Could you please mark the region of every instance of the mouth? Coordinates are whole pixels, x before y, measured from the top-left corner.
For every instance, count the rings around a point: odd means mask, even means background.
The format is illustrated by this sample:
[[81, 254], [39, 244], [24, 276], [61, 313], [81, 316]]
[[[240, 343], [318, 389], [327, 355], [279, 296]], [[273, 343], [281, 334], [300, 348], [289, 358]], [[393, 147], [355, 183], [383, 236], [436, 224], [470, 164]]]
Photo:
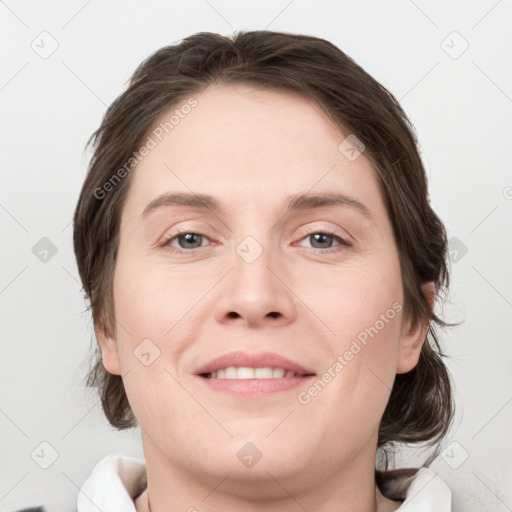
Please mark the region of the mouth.
[[226, 368], [222, 368], [216, 371], [199, 374], [202, 377], [212, 379], [244, 380], [253, 379], [268, 379], [291, 378], [298, 378], [316, 375], [312, 373], [299, 373], [280, 367], [273, 368], [271, 367], [261, 367], [257, 368], [249, 367], [237, 367], [231, 366]]
[[299, 377], [315, 375], [313, 371], [307, 368], [295, 361], [279, 354], [271, 352], [264, 352], [251, 354], [241, 351], [234, 351], [219, 356], [211, 360], [196, 371], [196, 375], [208, 378], [239, 379], [265, 379], [289, 377]]
[[278, 354], [268, 352], [256, 354], [250, 354], [242, 352], [230, 352], [214, 359], [199, 369], [196, 373], [211, 389], [242, 395], [258, 395], [290, 389], [315, 376], [317, 374], [294, 361]]

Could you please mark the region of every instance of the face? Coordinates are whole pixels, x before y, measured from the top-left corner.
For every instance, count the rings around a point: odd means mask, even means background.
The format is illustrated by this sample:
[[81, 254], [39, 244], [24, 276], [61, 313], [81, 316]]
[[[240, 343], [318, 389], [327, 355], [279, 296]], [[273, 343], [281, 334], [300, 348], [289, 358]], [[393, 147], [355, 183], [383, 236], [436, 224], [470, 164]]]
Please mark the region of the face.
[[[392, 229], [379, 189], [376, 173], [364, 153], [357, 158], [339, 146], [345, 138], [316, 104], [293, 94], [238, 86], [212, 86], [194, 97], [198, 103], [163, 137], [153, 137], [156, 143], [136, 168], [122, 214], [119, 247], [114, 278], [114, 301], [117, 331], [115, 340], [100, 334], [104, 365], [111, 373], [122, 374], [129, 401], [140, 425], [146, 460], [217, 482], [231, 471], [231, 478], [243, 482], [268, 479], [267, 471], [289, 488], [317, 485], [320, 480], [344, 471], [373, 468], [378, 428], [396, 373], [408, 371], [415, 366], [428, 325], [412, 325], [402, 316], [403, 296], [399, 260]], [[262, 369], [242, 380], [245, 370], [229, 370], [213, 379], [198, 374], [228, 367], [274, 367], [275, 374]], [[172, 201], [171, 194], [208, 195], [215, 200], [205, 205]], [[350, 197], [352, 202], [296, 200], [301, 195]], [[227, 354], [228, 358], [208, 368], [208, 362]], [[243, 352], [249, 359], [229, 358], [234, 352]], [[283, 377], [281, 369], [296, 372]], [[174, 109], [155, 125], [168, 120]]]

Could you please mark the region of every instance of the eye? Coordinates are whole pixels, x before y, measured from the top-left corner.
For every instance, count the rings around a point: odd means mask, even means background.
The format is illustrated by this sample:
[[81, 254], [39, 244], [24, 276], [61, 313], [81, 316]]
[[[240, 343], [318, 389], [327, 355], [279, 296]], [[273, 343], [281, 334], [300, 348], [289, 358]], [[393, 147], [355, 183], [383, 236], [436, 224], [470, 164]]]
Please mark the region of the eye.
[[[313, 248], [316, 249], [326, 249], [321, 252], [332, 252], [340, 250], [340, 246], [351, 247], [351, 243], [340, 237], [331, 232], [315, 232], [309, 234], [301, 240], [309, 239]], [[335, 240], [339, 244], [333, 247], [333, 243]]]
[[[186, 250], [191, 250], [196, 249], [201, 247], [204, 240], [208, 240], [208, 238], [201, 234], [193, 232], [179, 232], [181, 233], [176, 233], [167, 238], [162, 244], [162, 247], [166, 246], [170, 246], [179, 251], [182, 250], [185, 252], [189, 252]], [[175, 246], [174, 242], [178, 243], [179, 247]]]
[[[179, 252], [190, 252], [196, 249], [203, 247], [203, 241], [209, 240], [207, 236], [194, 232], [179, 232], [171, 235], [160, 245], [163, 247], [170, 247]], [[334, 233], [320, 231], [311, 233], [302, 238], [301, 241], [309, 239], [311, 243], [312, 248], [322, 250], [322, 252], [333, 252], [341, 250], [341, 246], [350, 247], [353, 245]], [[337, 241], [337, 245], [332, 245]]]

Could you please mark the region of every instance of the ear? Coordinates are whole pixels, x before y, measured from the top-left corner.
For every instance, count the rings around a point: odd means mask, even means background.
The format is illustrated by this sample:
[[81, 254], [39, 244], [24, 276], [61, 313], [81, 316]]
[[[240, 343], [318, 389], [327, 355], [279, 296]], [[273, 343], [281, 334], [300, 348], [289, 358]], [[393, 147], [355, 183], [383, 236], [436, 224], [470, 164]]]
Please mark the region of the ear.
[[[411, 325], [411, 321], [407, 323], [401, 337], [396, 373], [405, 373], [411, 370], [417, 365], [422, 347], [426, 339], [431, 320], [427, 319], [423, 322], [419, 321]], [[421, 285], [421, 290], [427, 301], [432, 312], [434, 308], [435, 294], [435, 282], [428, 282]]]
[[121, 375], [121, 368], [116, 340], [114, 338], [107, 334], [103, 326], [97, 326], [95, 329], [97, 338], [100, 346], [102, 357], [102, 362], [105, 369], [108, 372], [115, 375]]

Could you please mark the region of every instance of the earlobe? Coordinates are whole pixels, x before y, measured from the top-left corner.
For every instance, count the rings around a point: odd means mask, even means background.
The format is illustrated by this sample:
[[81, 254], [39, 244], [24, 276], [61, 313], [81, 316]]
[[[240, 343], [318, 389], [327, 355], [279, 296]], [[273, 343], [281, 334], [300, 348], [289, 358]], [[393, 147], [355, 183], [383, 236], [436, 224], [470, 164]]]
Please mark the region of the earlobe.
[[[430, 326], [430, 319], [428, 318], [423, 321], [419, 321], [410, 325], [406, 331], [404, 331], [401, 338], [396, 371], [397, 374], [409, 372], [417, 365], [422, 348], [427, 336], [428, 330]], [[430, 307], [430, 310], [433, 311], [435, 298], [435, 282], [427, 282], [422, 285], [421, 289]]]
[[121, 370], [116, 340], [112, 337], [108, 335], [102, 327], [97, 327], [95, 330], [101, 352], [103, 365], [106, 371], [115, 375], [121, 375]]

